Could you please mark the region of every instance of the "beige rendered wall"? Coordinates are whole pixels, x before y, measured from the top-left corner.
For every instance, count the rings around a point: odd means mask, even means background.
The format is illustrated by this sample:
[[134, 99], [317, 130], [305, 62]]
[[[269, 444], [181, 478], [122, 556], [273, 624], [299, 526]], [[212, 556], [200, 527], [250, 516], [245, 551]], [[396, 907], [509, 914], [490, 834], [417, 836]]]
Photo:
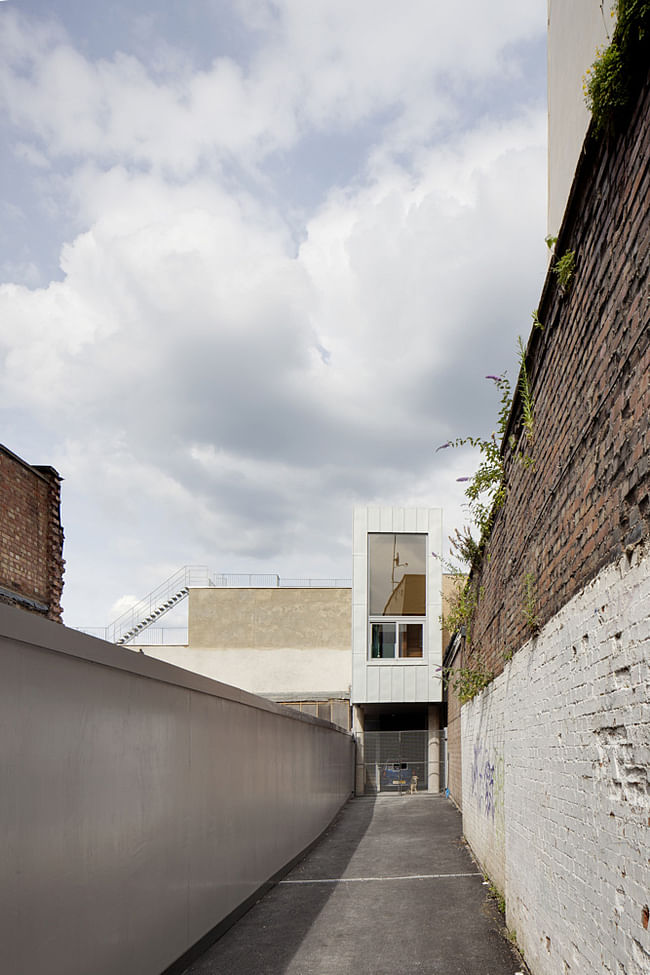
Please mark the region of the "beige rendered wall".
[[243, 648], [232, 649], [171, 646], [146, 646], [141, 648], [144, 654], [196, 673], [266, 697], [298, 696], [307, 700], [316, 696], [338, 698], [349, 697], [351, 678], [351, 653], [349, 647], [338, 649], [325, 648], [311, 649], [282, 648], [278, 649]]
[[[467, 575], [462, 575], [447, 573], [443, 573], [442, 580], [442, 606], [443, 622], [448, 615], [452, 604], [459, 591], [465, 586]], [[443, 658], [452, 635], [447, 626], [443, 625], [442, 632], [442, 646]]]
[[202, 588], [189, 591], [188, 627], [189, 631], [188, 643], [191, 648], [206, 647], [218, 649], [255, 649], [344, 650], [349, 654], [351, 646], [351, 592], [349, 588]]
[[143, 653], [191, 671], [264, 696], [349, 698], [351, 678], [351, 590], [343, 588], [192, 588], [189, 594], [188, 621], [188, 646], [142, 646]]
[[608, 45], [615, 23], [611, 15], [614, 0], [605, 0], [602, 4], [597, 0], [548, 0], [548, 203], [547, 232], [552, 235], [558, 234], [590, 117], [583, 94], [583, 77], [595, 59], [598, 46]]

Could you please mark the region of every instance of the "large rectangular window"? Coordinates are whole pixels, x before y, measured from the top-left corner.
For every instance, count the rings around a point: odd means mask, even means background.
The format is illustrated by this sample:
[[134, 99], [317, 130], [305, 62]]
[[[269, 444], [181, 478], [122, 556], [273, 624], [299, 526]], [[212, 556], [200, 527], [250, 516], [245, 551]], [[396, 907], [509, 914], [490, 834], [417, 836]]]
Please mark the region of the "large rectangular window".
[[368, 612], [370, 617], [383, 616], [393, 617], [404, 616], [425, 616], [426, 609], [426, 535], [413, 533], [368, 533]]
[[370, 622], [370, 655], [372, 659], [419, 658], [423, 658], [423, 627], [422, 623], [395, 622]]

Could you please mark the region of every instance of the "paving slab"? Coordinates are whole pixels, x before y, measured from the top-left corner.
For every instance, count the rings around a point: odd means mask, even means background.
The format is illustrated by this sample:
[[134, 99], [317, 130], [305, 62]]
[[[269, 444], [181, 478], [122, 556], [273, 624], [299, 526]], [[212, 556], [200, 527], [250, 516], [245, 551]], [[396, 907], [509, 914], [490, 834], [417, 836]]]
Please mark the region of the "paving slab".
[[461, 816], [451, 802], [440, 795], [407, 795], [352, 799], [315, 848], [201, 957], [186, 969], [185, 975], [408, 975], [513, 975], [524, 970], [521, 960], [502, 933], [503, 921], [461, 836]]

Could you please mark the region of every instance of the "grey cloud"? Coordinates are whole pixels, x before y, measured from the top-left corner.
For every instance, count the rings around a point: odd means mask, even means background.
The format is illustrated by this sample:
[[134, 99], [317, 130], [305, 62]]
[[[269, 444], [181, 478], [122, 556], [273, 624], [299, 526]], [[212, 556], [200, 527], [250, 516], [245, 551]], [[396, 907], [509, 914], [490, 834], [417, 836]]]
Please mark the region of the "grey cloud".
[[[61, 102], [49, 119], [50, 91], [9, 79], [25, 100], [16, 109], [20, 129], [41, 135], [41, 148], [83, 161], [73, 174], [56, 162], [57, 202], [66, 206], [62, 280], [49, 289], [0, 288], [7, 327], [0, 339], [7, 362], [0, 380], [4, 400], [30, 419], [19, 447], [30, 460], [58, 465], [63, 475], [68, 567], [65, 603], [72, 623], [106, 622], [109, 607], [127, 593], [144, 593], [182, 563], [205, 562], [222, 571], [273, 571], [288, 575], [349, 575], [350, 510], [355, 501], [442, 504], [458, 519], [463, 492], [455, 481], [473, 463], [469, 452], [434, 452], [437, 444], [458, 433], [485, 432], [499, 404], [485, 376], [512, 364], [515, 334], [525, 334], [543, 270], [543, 151], [539, 120], [509, 107], [477, 122], [468, 116], [436, 131], [441, 112], [458, 111], [459, 93], [441, 88], [443, 64], [423, 63], [426, 39], [397, 23], [395, 38], [373, 19], [368, 59], [359, 64], [364, 22], [354, 13], [348, 36], [313, 30], [305, 49], [305, 5], [279, 4], [272, 35], [255, 35], [255, 52], [204, 78], [189, 66], [198, 100], [216, 91], [238, 118], [220, 134], [228, 145], [228, 172], [199, 158], [210, 141], [211, 114], [187, 113], [167, 75], [111, 58], [104, 64], [79, 55], [79, 40], [56, 38], [66, 49], [60, 61], [90, 81], [82, 93], [79, 128]], [[442, 26], [461, 76], [495, 82], [495, 51], [533, 32], [537, 13], [500, 3], [478, 16], [490, 19], [486, 48], [472, 65], [451, 42], [467, 18], [452, 11]], [[153, 114], [150, 127], [140, 130], [128, 111], [132, 80], [140, 77]], [[349, 19], [349, 4], [314, 4], [312, 28], [331, 12], [335, 24]], [[101, 91], [111, 101], [111, 123], [95, 129]], [[22, 32], [33, 62], [54, 43], [45, 36], [33, 47]], [[177, 153], [181, 163], [171, 179], [163, 166]], [[389, 23], [405, 18], [393, 4]], [[344, 134], [340, 161], [334, 133]], [[438, 24], [440, 13], [417, 8]], [[164, 135], [156, 117], [175, 127]], [[249, 8], [242, 19], [255, 33]], [[121, 163], [104, 172], [108, 157]]]

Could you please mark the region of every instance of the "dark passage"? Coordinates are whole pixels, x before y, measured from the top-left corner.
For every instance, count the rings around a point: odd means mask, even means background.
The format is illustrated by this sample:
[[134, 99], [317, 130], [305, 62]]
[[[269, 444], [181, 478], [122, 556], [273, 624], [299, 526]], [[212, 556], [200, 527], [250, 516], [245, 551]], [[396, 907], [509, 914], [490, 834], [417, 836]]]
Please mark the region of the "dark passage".
[[523, 970], [522, 963], [499, 930], [503, 923], [461, 838], [461, 818], [454, 806], [443, 797], [423, 794], [353, 799], [316, 848], [211, 948], [186, 970], [186, 975], [408, 975], [510, 975]]

